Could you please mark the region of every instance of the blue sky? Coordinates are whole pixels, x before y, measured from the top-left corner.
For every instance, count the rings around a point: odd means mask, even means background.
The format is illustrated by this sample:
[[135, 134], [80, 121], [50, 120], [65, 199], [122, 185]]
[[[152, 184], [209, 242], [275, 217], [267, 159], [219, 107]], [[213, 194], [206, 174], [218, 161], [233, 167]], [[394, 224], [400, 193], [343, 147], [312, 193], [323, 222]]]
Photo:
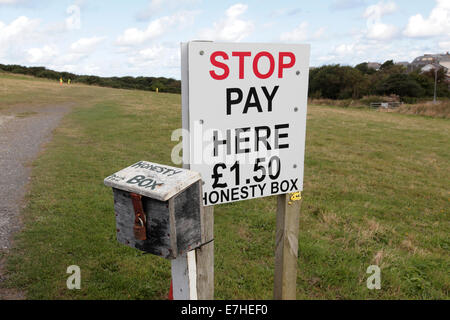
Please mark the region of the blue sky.
[[203, 40], [247, 42], [311, 43], [311, 66], [335, 63], [351, 65], [366, 61], [382, 62], [389, 59], [396, 61], [410, 61], [417, 56], [427, 53], [438, 53], [450, 51], [450, 0], [397, 0], [362, 0], [270, 1], [256, 0], [238, 1], [172, 0], [0, 0], [0, 63], [33, 66], [43, 66], [60, 71], [107, 76], [160, 76], [180, 78], [179, 42], [193, 40]]

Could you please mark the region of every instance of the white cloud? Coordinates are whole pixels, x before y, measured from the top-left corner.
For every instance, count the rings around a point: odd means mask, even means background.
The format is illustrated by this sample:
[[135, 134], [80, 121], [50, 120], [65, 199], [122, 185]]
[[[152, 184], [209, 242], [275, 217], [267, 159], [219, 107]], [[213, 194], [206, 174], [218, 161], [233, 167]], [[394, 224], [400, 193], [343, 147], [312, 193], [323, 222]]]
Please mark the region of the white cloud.
[[436, 6], [432, 10], [428, 18], [425, 18], [420, 14], [415, 15], [410, 17], [407, 25], [403, 33], [405, 35], [409, 37], [426, 37], [442, 35], [450, 36], [450, 0], [436, 0]]
[[151, 0], [146, 10], [144, 10], [137, 15], [138, 19], [142, 20], [147, 19], [159, 12], [162, 8], [164, 4], [164, 0]]
[[398, 31], [397, 27], [383, 23], [380, 19], [385, 15], [393, 13], [397, 10], [397, 5], [393, 2], [386, 2], [382, 1], [368, 7], [367, 7], [363, 15], [363, 17], [367, 19], [367, 28], [366, 35], [368, 39], [379, 40], [387, 40], [391, 39], [397, 35]]
[[376, 20], [380, 20], [382, 16], [395, 12], [397, 9], [396, 3], [392, 2], [388, 2], [380, 1], [380, 2], [374, 5], [368, 6], [363, 14], [364, 18]]
[[0, 5], [3, 4], [17, 4], [25, 1], [27, 0], [0, 0]]
[[76, 64], [73, 64], [68, 63], [66, 64], [49, 64], [47, 68], [52, 70], [59, 71], [64, 71], [73, 73], [78, 74], [85, 74], [89, 75], [98, 74], [101, 72], [101, 67], [100, 69], [99, 65], [93, 64], [84, 64], [86, 63], [74, 65]]
[[367, 40], [362, 36], [355, 38], [353, 42], [343, 43], [335, 46], [328, 56], [334, 56], [337, 63], [361, 62], [360, 59], [373, 59], [373, 56], [380, 57], [385, 54], [381, 55], [380, 52], [387, 51], [391, 48], [391, 44], [386, 43], [381, 47], [378, 42], [379, 41]]
[[85, 54], [90, 53], [95, 50], [95, 49], [99, 43], [100, 44], [105, 38], [106, 37], [94, 37], [96, 36], [89, 38], [82, 38], [75, 42], [71, 44], [70, 48], [72, 52]]
[[341, 44], [335, 48], [335, 52], [340, 55], [346, 55], [351, 54], [354, 52], [355, 46], [354, 44]]
[[291, 31], [282, 33], [280, 37], [281, 41], [288, 41], [295, 42], [304, 41], [308, 39], [308, 24], [307, 22], [303, 22], [298, 25], [298, 27]]
[[20, 43], [24, 42], [33, 36], [35, 32], [35, 30], [39, 24], [39, 20], [30, 19], [24, 16], [20, 16], [14, 20], [8, 25], [0, 21], [0, 58], [7, 54], [11, 48], [17, 47]]
[[165, 48], [161, 46], [156, 46], [158, 47], [153, 47], [144, 49], [139, 51], [138, 58], [139, 59], [143, 61], [155, 60], [160, 57], [161, 57], [161, 55], [165, 49]]
[[147, 20], [165, 10], [170, 10], [170, 11], [183, 9], [201, 1], [202, 0], [150, 0], [148, 5], [145, 9], [140, 11], [135, 17], [139, 20]]
[[331, 62], [337, 58], [335, 55], [322, 55], [324, 56], [320, 56], [316, 59], [320, 62], [323, 63]]
[[410, 61], [426, 52], [434, 52], [438, 47], [430, 49], [429, 45], [424, 43], [412, 43], [407, 39], [400, 39], [394, 42], [386, 42], [380, 45], [379, 41], [368, 40], [362, 36], [360, 38], [356, 38], [352, 41], [335, 46], [332, 51], [327, 53], [322, 56], [318, 55], [317, 61], [321, 63], [335, 63], [355, 65], [364, 61], [377, 62], [381, 63], [387, 60], [394, 60], [394, 62], [403, 61]]
[[49, 64], [61, 66], [73, 66], [67, 71], [72, 71], [73, 67], [81, 60], [86, 58], [95, 51], [96, 47], [106, 38], [103, 37], [93, 37], [89, 38], [82, 38], [71, 44], [69, 48], [62, 53], [54, 46], [46, 45], [41, 48], [32, 48], [27, 50], [27, 61], [36, 64]]
[[[348, 41], [338, 43], [331, 51], [319, 54], [316, 60], [320, 63], [326, 63], [356, 64], [364, 61], [381, 62], [392, 59], [395, 61], [411, 61], [416, 57], [428, 52], [438, 52], [442, 50], [446, 51], [450, 49], [450, 43], [447, 37], [440, 38], [436, 41], [418, 43], [405, 37], [399, 37], [401, 31], [396, 26], [389, 24], [383, 22], [384, 17], [397, 11], [397, 5], [392, 2], [381, 1], [374, 5], [367, 7], [362, 16], [367, 19], [367, 28], [364, 30], [357, 30], [353, 35], [353, 39]], [[395, 37], [397, 41], [388, 41]]]
[[31, 20], [25, 16], [21, 16], [16, 19], [12, 21], [9, 25], [7, 25], [0, 21], [0, 41], [7, 41], [15, 38], [22, 34], [24, 34], [28, 32], [33, 31], [36, 26], [37, 26], [38, 22], [37, 20]]
[[116, 43], [121, 46], [135, 46], [143, 43], [147, 41], [152, 40], [164, 34], [169, 30], [175, 25], [181, 28], [182, 27], [192, 23], [195, 15], [198, 13], [194, 11], [185, 11], [183, 12], [178, 12], [173, 15], [169, 16], [165, 16], [151, 21], [145, 30], [141, 30], [136, 28], [130, 28], [125, 30], [123, 34], [118, 37]]
[[141, 50], [136, 53], [128, 58], [128, 62], [133, 65], [138, 66], [148, 66], [154, 64], [163, 65], [167, 66], [173, 64], [173, 56], [178, 57], [178, 48], [165, 47], [161, 45], [154, 45], [156, 46], [149, 47]]
[[174, 77], [179, 78], [180, 74], [180, 52], [178, 46], [164, 46], [159, 44], [134, 52], [130, 52], [127, 59], [128, 65], [128, 72], [141, 75], [146, 74], [154, 75], [163, 74]]
[[331, 9], [336, 10], [342, 10], [353, 9], [364, 5], [365, 4], [365, 0], [333, 0], [332, 4], [331, 5]]
[[104, 41], [105, 37], [99, 37], [95, 36], [88, 38], [82, 38], [71, 44], [69, 50], [67, 50], [65, 54], [60, 56], [56, 59], [56, 63], [61, 64], [72, 65], [87, 57], [92, 54], [101, 42]]
[[240, 17], [246, 12], [248, 7], [247, 5], [238, 3], [230, 7], [226, 10], [225, 17], [217, 22], [214, 23], [212, 28], [207, 29], [200, 31], [200, 37], [205, 40], [228, 41], [240, 41], [249, 36], [253, 32], [254, 28], [253, 22], [249, 21], [242, 20]]
[[277, 17], [277, 18], [285, 16], [295, 16], [302, 12], [304, 10], [300, 7], [295, 7], [297, 8], [278, 8], [274, 10], [270, 13], [270, 17]]
[[398, 31], [397, 27], [379, 22], [375, 22], [375, 23], [369, 25], [368, 28], [366, 36], [370, 39], [379, 40], [387, 40], [391, 39], [397, 35]]
[[317, 30], [313, 33], [309, 32], [308, 27], [309, 29], [308, 22], [301, 22], [294, 30], [285, 32], [280, 35], [280, 39], [281, 41], [292, 42], [300, 42], [310, 40], [315, 40], [320, 38], [324, 35], [326, 28], [322, 27]]
[[326, 31], [326, 27], [322, 27], [320, 28], [314, 32], [313, 37], [314, 39], [318, 39], [323, 37]]
[[439, 47], [444, 50], [450, 51], [450, 41], [442, 41], [438, 43]]
[[27, 57], [28, 62], [33, 63], [51, 63], [53, 58], [58, 54], [58, 50], [55, 48], [47, 45], [42, 48], [32, 48], [27, 50], [28, 58]]
[[77, 5], [72, 5], [67, 8], [66, 13], [69, 14], [69, 18], [68, 16], [65, 21], [66, 27], [69, 30], [76, 30], [81, 29], [81, 11], [79, 6]]

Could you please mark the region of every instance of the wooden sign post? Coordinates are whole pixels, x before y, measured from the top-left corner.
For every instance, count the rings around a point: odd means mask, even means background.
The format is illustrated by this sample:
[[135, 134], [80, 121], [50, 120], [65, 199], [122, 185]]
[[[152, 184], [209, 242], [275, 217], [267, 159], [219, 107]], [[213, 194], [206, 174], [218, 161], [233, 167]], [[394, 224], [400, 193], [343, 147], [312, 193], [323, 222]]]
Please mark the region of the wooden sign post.
[[[172, 261], [172, 274], [173, 296], [174, 300], [214, 300], [214, 210], [213, 206], [204, 206], [202, 209], [202, 246], [187, 253], [187, 254]], [[188, 103], [189, 103], [188, 84], [188, 68], [187, 45], [181, 44], [181, 57], [182, 61], [181, 65], [182, 81], [182, 104], [183, 108], [182, 116], [183, 128], [188, 130], [189, 126]], [[189, 145], [190, 141], [190, 133], [185, 131], [183, 134], [183, 168], [190, 169], [190, 159], [189, 155], [190, 149]]]
[[214, 209], [213, 205], [208, 207], [204, 207], [204, 221], [203, 219], [204, 226], [205, 244], [199, 248], [195, 250], [196, 254], [197, 287], [197, 296], [199, 300], [214, 300], [214, 225]]
[[291, 300], [296, 299], [297, 262], [298, 260], [298, 244], [299, 222], [301, 203], [301, 192], [295, 192], [297, 193], [278, 195], [277, 200], [276, 233], [275, 252], [275, 265], [274, 288], [274, 299], [279, 300]]
[[[274, 195], [278, 195], [275, 298], [294, 299], [298, 242], [298, 227], [300, 203], [298, 192], [303, 191], [303, 180], [310, 45], [251, 43], [219, 43], [204, 41], [181, 43], [182, 109], [183, 130], [183, 162], [185, 167], [200, 173], [202, 178], [205, 231], [213, 240], [213, 209], [214, 205]], [[196, 250], [195, 268], [197, 293], [196, 298], [213, 298], [213, 242]]]

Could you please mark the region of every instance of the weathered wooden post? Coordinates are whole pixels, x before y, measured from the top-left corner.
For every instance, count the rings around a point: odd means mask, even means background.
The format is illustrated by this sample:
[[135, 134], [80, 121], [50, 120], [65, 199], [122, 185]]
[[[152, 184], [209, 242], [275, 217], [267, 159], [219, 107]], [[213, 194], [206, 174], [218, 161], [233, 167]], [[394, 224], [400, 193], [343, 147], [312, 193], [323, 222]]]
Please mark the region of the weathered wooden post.
[[298, 258], [298, 244], [299, 222], [301, 203], [301, 192], [295, 192], [295, 193], [279, 195], [277, 199], [276, 235], [275, 248], [275, 264], [274, 287], [274, 299], [279, 300], [292, 300], [296, 299], [297, 266]]
[[[191, 293], [189, 297], [184, 296], [183, 299], [189, 299], [210, 300], [214, 299], [214, 210], [213, 206], [203, 207], [203, 228], [202, 233], [204, 237], [203, 240], [204, 245], [191, 252], [185, 257], [172, 261], [172, 277], [174, 280], [174, 289], [177, 285], [175, 279], [180, 283], [189, 286]], [[189, 77], [188, 54], [188, 47], [186, 43], [182, 43], [180, 47], [181, 51], [182, 98], [182, 126], [184, 130], [183, 135], [183, 167], [189, 170], [191, 165], [190, 152], [190, 144], [191, 134], [189, 124]], [[187, 268], [181, 273], [178, 264], [179, 264]], [[175, 295], [173, 299], [178, 299]]]
[[213, 205], [208, 207], [204, 207], [203, 224], [204, 245], [196, 249], [195, 248], [196, 258], [197, 284], [197, 298], [200, 300], [214, 300], [214, 209]]

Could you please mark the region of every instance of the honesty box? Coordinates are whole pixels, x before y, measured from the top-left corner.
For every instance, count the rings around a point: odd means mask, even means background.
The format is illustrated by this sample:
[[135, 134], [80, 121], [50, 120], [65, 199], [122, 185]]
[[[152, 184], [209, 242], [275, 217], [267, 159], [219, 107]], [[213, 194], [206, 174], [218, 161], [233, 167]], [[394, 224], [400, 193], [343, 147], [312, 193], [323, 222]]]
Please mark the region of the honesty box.
[[293, 44], [190, 42], [181, 44], [182, 65], [183, 127], [189, 130], [189, 139], [183, 139], [184, 161], [191, 169], [200, 173], [204, 182], [203, 189], [203, 205], [212, 205], [303, 190], [303, 179], [309, 64], [310, 46]]
[[201, 202], [201, 176], [196, 172], [145, 161], [140, 161], [109, 176], [104, 181], [105, 185], [113, 188], [117, 241], [131, 247], [169, 259], [174, 259], [197, 247], [206, 242], [202, 219], [203, 210]]

